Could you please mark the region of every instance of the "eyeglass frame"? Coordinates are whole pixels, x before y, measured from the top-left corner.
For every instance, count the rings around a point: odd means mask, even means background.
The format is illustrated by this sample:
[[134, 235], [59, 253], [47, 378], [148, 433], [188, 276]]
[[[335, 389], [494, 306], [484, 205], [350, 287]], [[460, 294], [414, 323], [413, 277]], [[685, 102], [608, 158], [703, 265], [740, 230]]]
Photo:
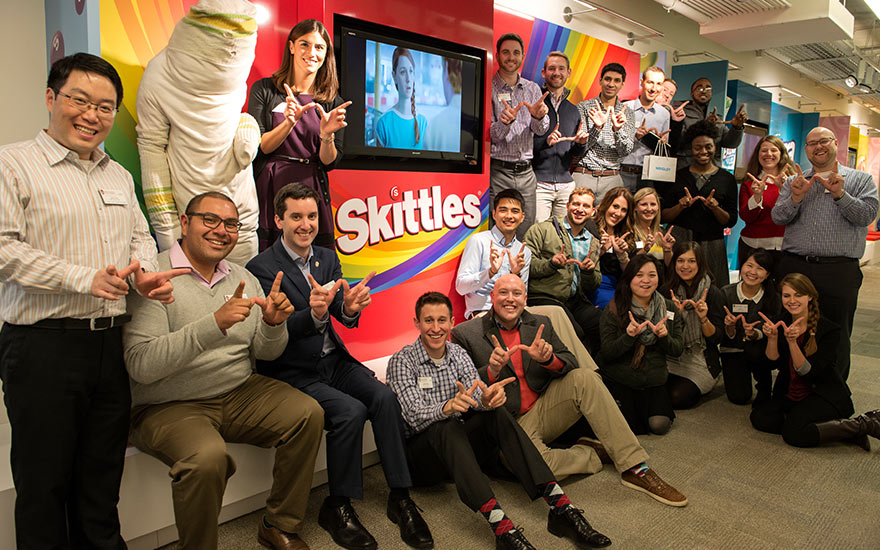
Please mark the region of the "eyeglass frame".
[[[224, 219], [215, 214], [206, 212], [186, 212], [185, 215], [189, 217], [197, 216], [202, 218], [202, 221], [205, 226], [210, 229], [216, 229], [220, 224], [222, 222], [226, 231], [229, 233], [238, 233], [243, 225], [243, 223], [233, 218]], [[218, 220], [216, 224], [210, 225], [207, 219], [208, 217], [215, 218]], [[231, 224], [234, 229], [229, 228]]]
[[713, 89], [712, 85], [711, 84], [709, 85], [696, 86], [691, 90], [694, 91], [712, 91]]
[[836, 141], [836, 137], [825, 137], [811, 142], [805, 142], [805, 147], [809, 147], [811, 148], [815, 147], [819, 145], [826, 145], [833, 141]]
[[[68, 98], [67, 104], [79, 110], [84, 113], [94, 107], [97, 116], [112, 119], [115, 117], [118, 112], [118, 107], [111, 108], [105, 104], [100, 104], [92, 102], [81, 96], [75, 96], [62, 92], [59, 90], [54, 90], [56, 95]], [[106, 108], [111, 109], [109, 113], [103, 112], [101, 108]], [[78, 103], [80, 102], [85, 102], [82, 104]]]

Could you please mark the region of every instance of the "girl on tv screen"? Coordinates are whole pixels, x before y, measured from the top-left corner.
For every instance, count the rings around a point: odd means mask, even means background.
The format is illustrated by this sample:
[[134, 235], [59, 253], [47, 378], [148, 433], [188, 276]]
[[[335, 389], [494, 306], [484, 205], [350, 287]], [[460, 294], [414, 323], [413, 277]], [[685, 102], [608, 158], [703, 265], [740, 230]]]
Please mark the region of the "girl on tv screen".
[[392, 62], [393, 78], [398, 95], [398, 99], [395, 105], [383, 114], [376, 123], [376, 131], [377, 145], [389, 148], [399, 148], [419, 150], [424, 147], [424, 138], [427, 128], [427, 119], [423, 114], [417, 114], [415, 86], [415, 61], [409, 49], [398, 47], [393, 51]]

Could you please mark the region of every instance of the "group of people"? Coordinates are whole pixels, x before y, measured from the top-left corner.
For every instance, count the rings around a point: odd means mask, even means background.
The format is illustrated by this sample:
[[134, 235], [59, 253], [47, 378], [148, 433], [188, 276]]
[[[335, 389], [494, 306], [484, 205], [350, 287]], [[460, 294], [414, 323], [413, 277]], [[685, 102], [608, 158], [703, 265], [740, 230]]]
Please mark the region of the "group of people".
[[[494, 495], [487, 475], [516, 478], [530, 498], [548, 503], [547, 531], [582, 548], [603, 548], [612, 541], [590, 525], [560, 487], [559, 480], [614, 465], [622, 484], [671, 506], [687, 505], [687, 498], [647, 466], [648, 456], [635, 434], [670, 430], [676, 409], [694, 405], [723, 369], [732, 401], [748, 402], [753, 372], [759, 387], [751, 419], [757, 429], [781, 434], [790, 444], [813, 445], [824, 441], [853, 440], [868, 449], [867, 435], [880, 436], [878, 411], [850, 419], [854, 411], [839, 359], [852, 311], [839, 303], [825, 304], [848, 290], [824, 288], [845, 276], [861, 280], [857, 262], [861, 219], [874, 217], [878, 193], [868, 175], [832, 163], [836, 142], [822, 128], [806, 137], [813, 170], [782, 182], [764, 167], [748, 185], [747, 205], [772, 210], [771, 222], [786, 226], [777, 266], [760, 231], [743, 261], [741, 283], [716, 287], [709, 244], [662, 229], [659, 223], [704, 208], [721, 226], [736, 218], [719, 205], [728, 199], [721, 183], [709, 185], [716, 136], [694, 132], [692, 181], [658, 192], [648, 184], [633, 197], [608, 161], [634, 153], [627, 136], [645, 128], [632, 114], [662, 112], [644, 104], [632, 110], [615, 98], [626, 76], [620, 65], [603, 71], [603, 93], [587, 105], [566, 107], [564, 55], [550, 54], [545, 95], [516, 73], [522, 62], [522, 41], [507, 35], [497, 44], [501, 68], [493, 80], [492, 229], [469, 238], [460, 265], [456, 289], [465, 296], [467, 320], [454, 326], [452, 301], [440, 292], [426, 292], [413, 304], [417, 339], [388, 360], [387, 385], [350, 354], [330, 319], [357, 328], [361, 313], [371, 304], [370, 275], [354, 285], [342, 277], [341, 263], [329, 245], [332, 228], [326, 172], [339, 160], [347, 105], [338, 95], [330, 35], [319, 21], [299, 22], [286, 43], [282, 68], [252, 87], [248, 115], [237, 116], [230, 127], [232, 163], [254, 158], [264, 250], [256, 255], [250, 217], [257, 212], [220, 184], [217, 189], [172, 192], [176, 221], [158, 255], [129, 173], [99, 148], [109, 133], [123, 94], [121, 78], [110, 63], [79, 52], [52, 64], [45, 93], [48, 128], [33, 139], [0, 148], [0, 378], [12, 430], [11, 467], [18, 497], [15, 506], [16, 537], [19, 548], [124, 548], [116, 507], [128, 438], [140, 449], [168, 465], [180, 548], [217, 548], [217, 521], [226, 484], [237, 466], [227, 450], [227, 442], [250, 444], [275, 450], [273, 484], [256, 534], [260, 545], [276, 549], [308, 549], [298, 533], [305, 518], [316, 454], [325, 429], [329, 493], [318, 511], [318, 524], [346, 550], [369, 550], [378, 546], [359, 519], [351, 500], [364, 497], [361, 457], [365, 421], [369, 419], [387, 484], [387, 516], [411, 548], [433, 548], [432, 534], [409, 490], [451, 478], [462, 501], [491, 527], [497, 549], [534, 549]], [[233, 25], [235, 41], [251, 36], [249, 18], [192, 9], [186, 24], [212, 33]], [[171, 103], [151, 99], [144, 143], [180, 142], [158, 134]], [[532, 179], [531, 193], [553, 198], [540, 224], [525, 224], [535, 207], [515, 186]], [[186, 155], [169, 153], [163, 175], [155, 177], [151, 213], [163, 211], [163, 180]], [[542, 154], [551, 168], [538, 184], [530, 154], [547, 145]], [[585, 179], [567, 193], [559, 179], [575, 164], [574, 175]], [[152, 65], [158, 82], [177, 64]], [[645, 87], [656, 97], [664, 84], [652, 75]], [[192, 45], [192, 35], [177, 38], [175, 44]], [[770, 369], [780, 370], [771, 392]]]

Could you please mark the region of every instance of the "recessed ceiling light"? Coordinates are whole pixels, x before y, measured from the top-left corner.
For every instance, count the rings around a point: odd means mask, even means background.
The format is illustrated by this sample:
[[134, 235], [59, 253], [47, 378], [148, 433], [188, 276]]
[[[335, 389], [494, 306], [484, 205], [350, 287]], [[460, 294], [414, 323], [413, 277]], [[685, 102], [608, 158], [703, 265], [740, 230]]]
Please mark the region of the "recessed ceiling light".
[[853, 75], [849, 75], [844, 79], [844, 83], [850, 88], [854, 88], [858, 85], [858, 81], [856, 77]]

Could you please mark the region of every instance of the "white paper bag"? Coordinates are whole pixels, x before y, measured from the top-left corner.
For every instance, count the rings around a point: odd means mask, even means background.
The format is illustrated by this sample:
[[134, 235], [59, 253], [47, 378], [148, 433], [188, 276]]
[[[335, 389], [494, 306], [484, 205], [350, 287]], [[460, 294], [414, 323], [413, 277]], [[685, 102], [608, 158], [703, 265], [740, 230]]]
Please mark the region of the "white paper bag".
[[668, 147], [664, 142], [659, 142], [653, 155], [645, 155], [642, 173], [642, 180], [652, 180], [668, 182], [674, 182], [676, 176], [677, 158], [668, 156]]

